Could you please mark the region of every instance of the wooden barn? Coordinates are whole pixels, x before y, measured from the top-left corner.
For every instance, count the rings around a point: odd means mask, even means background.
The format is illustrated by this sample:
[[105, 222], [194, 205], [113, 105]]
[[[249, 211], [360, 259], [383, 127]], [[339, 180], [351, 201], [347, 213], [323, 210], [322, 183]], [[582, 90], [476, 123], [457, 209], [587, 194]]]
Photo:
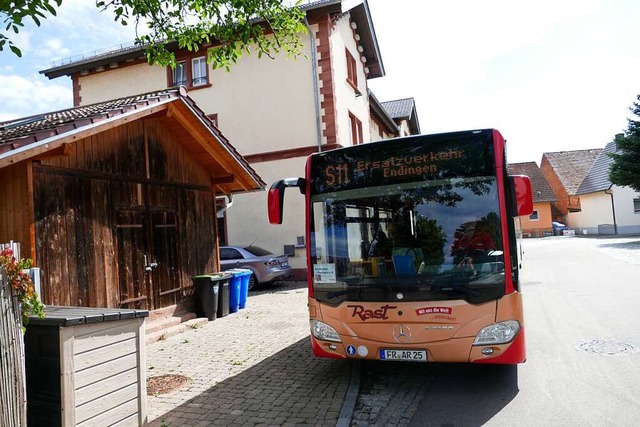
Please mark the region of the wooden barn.
[[156, 309], [178, 304], [193, 295], [192, 275], [219, 270], [216, 234], [216, 197], [235, 193], [263, 190], [266, 185], [183, 89], [171, 89], [0, 123], [0, 242], [19, 241], [23, 258], [30, 257], [41, 270], [41, 299], [48, 305]]

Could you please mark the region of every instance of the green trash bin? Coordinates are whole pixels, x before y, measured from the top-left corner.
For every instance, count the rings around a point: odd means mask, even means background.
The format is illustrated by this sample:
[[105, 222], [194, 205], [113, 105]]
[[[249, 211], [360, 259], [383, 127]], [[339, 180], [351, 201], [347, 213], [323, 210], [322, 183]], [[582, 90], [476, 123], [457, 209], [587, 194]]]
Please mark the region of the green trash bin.
[[196, 305], [195, 303], [196, 313], [199, 317], [205, 317], [209, 320], [215, 320], [217, 315], [220, 287], [224, 285], [224, 282], [228, 282], [230, 275], [227, 273], [212, 273], [210, 274], [204, 274], [192, 277], [195, 289]]

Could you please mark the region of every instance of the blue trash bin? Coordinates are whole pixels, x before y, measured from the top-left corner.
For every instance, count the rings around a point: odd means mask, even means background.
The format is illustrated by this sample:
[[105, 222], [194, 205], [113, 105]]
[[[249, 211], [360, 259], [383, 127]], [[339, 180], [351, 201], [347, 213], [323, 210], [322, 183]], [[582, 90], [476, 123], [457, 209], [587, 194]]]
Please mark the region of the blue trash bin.
[[232, 274], [229, 283], [229, 312], [234, 313], [238, 311], [240, 307], [240, 298], [242, 277], [243, 273], [239, 272], [236, 272], [236, 270], [228, 270], [226, 271]]
[[251, 269], [235, 269], [242, 273], [241, 280], [241, 284], [239, 304], [239, 309], [245, 309], [248, 297], [249, 283], [251, 277], [253, 273]]

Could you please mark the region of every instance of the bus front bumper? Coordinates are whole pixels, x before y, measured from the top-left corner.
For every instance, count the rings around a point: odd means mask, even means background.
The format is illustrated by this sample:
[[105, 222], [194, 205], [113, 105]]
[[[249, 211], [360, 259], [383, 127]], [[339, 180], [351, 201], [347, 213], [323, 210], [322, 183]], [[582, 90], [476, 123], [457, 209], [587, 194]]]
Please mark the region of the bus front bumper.
[[525, 363], [526, 358], [524, 334], [524, 327], [521, 327], [516, 337], [509, 344], [473, 346], [474, 337], [458, 338], [437, 342], [416, 344], [412, 343], [399, 344], [364, 340], [356, 337], [341, 337], [341, 342], [333, 342], [318, 340], [311, 334], [312, 347], [314, 354], [319, 357], [376, 360], [386, 361], [391, 360], [434, 362], [465, 363], [511, 364]]

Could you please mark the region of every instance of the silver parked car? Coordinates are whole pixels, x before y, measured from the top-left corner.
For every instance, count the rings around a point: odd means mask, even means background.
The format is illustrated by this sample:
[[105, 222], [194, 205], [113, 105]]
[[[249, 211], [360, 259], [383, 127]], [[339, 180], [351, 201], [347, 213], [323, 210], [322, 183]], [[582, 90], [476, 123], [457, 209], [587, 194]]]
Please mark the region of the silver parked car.
[[220, 249], [220, 262], [222, 271], [234, 268], [243, 268], [252, 270], [253, 272], [249, 282], [249, 289], [254, 289], [256, 285], [261, 284], [271, 283], [277, 280], [282, 280], [290, 277], [293, 272], [288, 262], [288, 257], [285, 255], [277, 255], [265, 249], [255, 246], [222, 246]]

